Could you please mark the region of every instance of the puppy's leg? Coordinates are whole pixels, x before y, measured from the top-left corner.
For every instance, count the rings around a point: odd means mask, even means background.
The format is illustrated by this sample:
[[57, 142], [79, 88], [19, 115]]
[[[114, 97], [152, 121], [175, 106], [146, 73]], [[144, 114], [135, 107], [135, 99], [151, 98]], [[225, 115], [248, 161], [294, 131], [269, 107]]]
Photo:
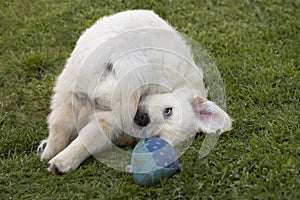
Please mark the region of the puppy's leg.
[[49, 135], [47, 139], [42, 141], [38, 149], [38, 153], [41, 154], [41, 160], [49, 160], [67, 146], [70, 142], [76, 135], [74, 117], [74, 111], [72, 103], [72, 95], [66, 96], [68, 97], [63, 97], [65, 101], [58, 101], [63, 98], [61, 96], [60, 99], [57, 93], [53, 98], [52, 111], [50, 115], [49, 114], [48, 121]]
[[79, 133], [78, 137], [68, 146], [62, 151], [52, 159], [51, 159], [49, 163], [50, 165], [48, 169], [50, 171], [57, 171], [63, 173], [76, 169], [81, 163], [91, 155], [94, 155], [102, 152], [108, 149], [112, 145], [111, 141], [111, 137], [112, 125], [108, 120], [104, 119], [95, 119], [89, 123], [84, 127], [82, 129]]

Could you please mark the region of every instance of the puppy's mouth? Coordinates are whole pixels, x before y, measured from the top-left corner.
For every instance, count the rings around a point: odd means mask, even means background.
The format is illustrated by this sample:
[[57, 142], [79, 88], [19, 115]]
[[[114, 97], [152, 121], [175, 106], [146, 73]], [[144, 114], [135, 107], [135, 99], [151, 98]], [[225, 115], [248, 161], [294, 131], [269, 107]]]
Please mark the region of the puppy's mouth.
[[136, 137], [142, 138], [151, 137], [153, 136], [160, 137], [163, 129], [162, 124], [158, 123], [159, 124], [155, 124], [151, 123], [151, 127], [150, 124], [144, 127], [138, 126], [139, 125], [134, 126], [136, 127]]

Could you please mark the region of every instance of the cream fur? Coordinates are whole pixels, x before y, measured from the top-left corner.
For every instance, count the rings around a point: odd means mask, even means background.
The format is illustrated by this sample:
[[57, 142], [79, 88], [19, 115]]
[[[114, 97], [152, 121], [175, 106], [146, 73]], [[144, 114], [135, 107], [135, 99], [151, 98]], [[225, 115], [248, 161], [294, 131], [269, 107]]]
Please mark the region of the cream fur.
[[[118, 13], [112, 16], [102, 18], [82, 34], [64, 68], [57, 80], [51, 104], [51, 113], [48, 118], [49, 135], [47, 139], [43, 140], [38, 149], [42, 160], [49, 160], [49, 171], [57, 170], [64, 173], [77, 168], [88, 156], [106, 152], [113, 144], [124, 145], [130, 144], [138, 138], [154, 135], [160, 136], [175, 146], [194, 136], [200, 130], [210, 133], [219, 130], [226, 131], [231, 129], [231, 119], [225, 112], [210, 101], [206, 100], [207, 92], [204, 86], [202, 72], [194, 63], [192, 54], [184, 39], [167, 23], [151, 11], [138, 10]], [[146, 127], [140, 127], [134, 123], [134, 117], [140, 105], [146, 109], [151, 121]], [[170, 118], [164, 118], [163, 111], [166, 107], [171, 107], [173, 112]]]

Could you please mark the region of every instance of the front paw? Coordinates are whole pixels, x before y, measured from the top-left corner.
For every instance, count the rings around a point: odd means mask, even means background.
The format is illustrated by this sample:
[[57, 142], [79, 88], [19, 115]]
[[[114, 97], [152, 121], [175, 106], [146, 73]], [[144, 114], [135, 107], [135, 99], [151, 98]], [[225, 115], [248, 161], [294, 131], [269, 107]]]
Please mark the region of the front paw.
[[55, 173], [61, 174], [66, 173], [73, 168], [65, 162], [65, 161], [54, 158], [49, 162], [49, 167], [46, 169], [49, 171]]
[[49, 166], [47, 170], [51, 172], [61, 174], [69, 172], [70, 170], [74, 170], [78, 167], [80, 163], [78, 164], [76, 160], [73, 160], [69, 158], [65, 158], [62, 156], [58, 155], [49, 161]]

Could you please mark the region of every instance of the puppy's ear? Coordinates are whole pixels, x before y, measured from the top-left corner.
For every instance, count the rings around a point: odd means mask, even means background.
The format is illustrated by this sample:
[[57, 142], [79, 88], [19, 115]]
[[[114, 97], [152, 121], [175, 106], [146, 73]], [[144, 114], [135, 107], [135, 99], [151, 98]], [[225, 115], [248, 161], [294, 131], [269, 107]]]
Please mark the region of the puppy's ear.
[[201, 97], [197, 97], [193, 99], [192, 104], [193, 109], [195, 113], [196, 118], [198, 125], [198, 129], [206, 133], [212, 133], [220, 130], [222, 134], [222, 132], [228, 131], [232, 129], [232, 120], [224, 110], [223, 110], [214, 103], [204, 98]]

